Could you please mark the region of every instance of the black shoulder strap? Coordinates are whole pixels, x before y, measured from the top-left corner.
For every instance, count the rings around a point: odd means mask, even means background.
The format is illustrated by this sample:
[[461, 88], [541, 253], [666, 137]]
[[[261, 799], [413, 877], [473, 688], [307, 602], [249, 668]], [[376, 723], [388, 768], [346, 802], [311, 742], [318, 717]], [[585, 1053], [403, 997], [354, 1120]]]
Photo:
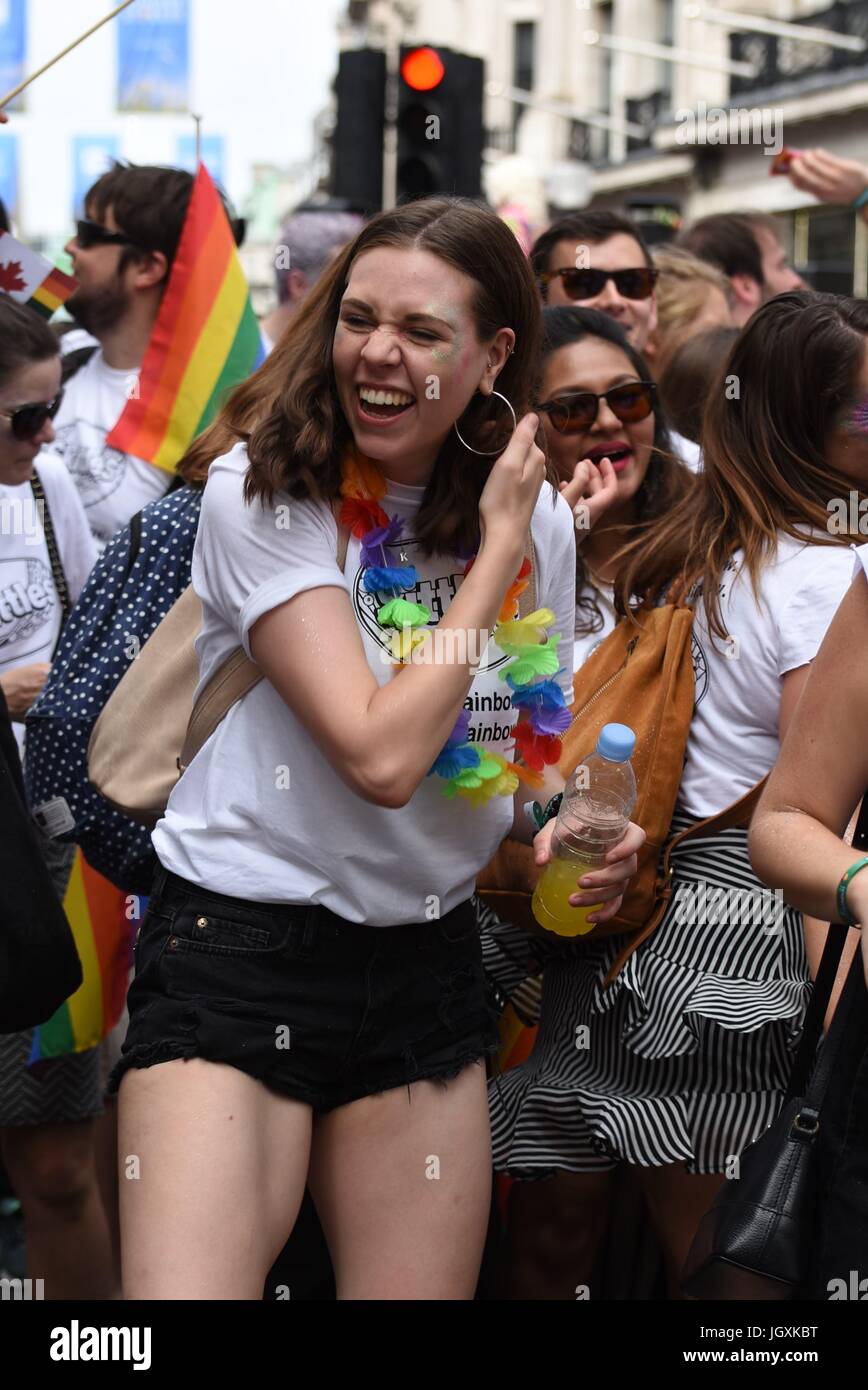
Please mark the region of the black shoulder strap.
[[[811, 1070], [848, 932], [848, 927], [840, 923], [831, 923], [804, 1022], [803, 1029], [787, 1090], [787, 1099], [804, 1093]], [[836, 1010], [833, 1025], [840, 1017], [842, 1021], [836, 1030], [836, 1038], [840, 1036], [844, 1018], [851, 1004], [856, 987], [849, 981], [862, 970], [861, 952], [857, 950], [847, 983]], [[861, 805], [853, 841], [853, 849], [868, 850], [868, 792]], [[811, 1089], [824, 1088], [828, 1064], [816, 1079]], [[827, 1065], [833, 1049], [829, 1050], [828, 1039], [824, 1052]]]
[[129, 525], [130, 537], [127, 564], [124, 576], [125, 582], [131, 573], [140, 552], [142, 532], [142, 512], [140, 511], [131, 518]]
[[35, 468], [30, 484], [37, 504], [41, 509], [43, 529], [50, 560], [55, 588], [61, 605], [61, 630], [65, 624], [72, 610], [72, 605], [67, 582], [64, 574], [57, 544], [54, 526], [43, 486]]
[[87, 345], [87, 346], [74, 350], [62, 357], [61, 362], [61, 383], [64, 387], [92, 358], [98, 350], [97, 345]]

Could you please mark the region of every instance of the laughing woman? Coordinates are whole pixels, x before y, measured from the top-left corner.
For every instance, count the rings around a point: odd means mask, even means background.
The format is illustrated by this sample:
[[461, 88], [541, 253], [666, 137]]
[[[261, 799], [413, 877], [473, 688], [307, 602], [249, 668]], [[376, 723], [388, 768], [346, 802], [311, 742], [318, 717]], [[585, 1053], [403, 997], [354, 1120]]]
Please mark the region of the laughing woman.
[[[529, 840], [521, 809], [531, 777], [509, 759], [520, 705], [524, 740], [553, 739], [565, 724], [572, 658], [573, 530], [569, 509], [548, 485], [529, 402], [539, 334], [539, 309], [529, 268], [508, 228], [483, 209], [445, 199], [420, 202], [376, 217], [337, 260], [264, 367], [237, 394], [197, 450], [210, 468], [192, 576], [205, 613], [198, 651], [202, 682], [241, 644], [268, 678], [233, 708], [179, 781], [153, 839], [161, 864], [138, 945], [129, 1034], [120, 1067], [121, 1153], [140, 1156], [142, 1181], [122, 1183], [125, 1291], [129, 1298], [258, 1298], [309, 1182], [335, 1263], [339, 1298], [470, 1298], [474, 1292], [489, 1208], [490, 1154], [483, 1058], [498, 1045], [486, 1006], [472, 893], [476, 874], [511, 828]], [[607, 911], [615, 911], [643, 836], [632, 826], [607, 874]], [[516, 622], [516, 597], [530, 569], [539, 612]], [[537, 858], [547, 858], [551, 824], [537, 836]]]

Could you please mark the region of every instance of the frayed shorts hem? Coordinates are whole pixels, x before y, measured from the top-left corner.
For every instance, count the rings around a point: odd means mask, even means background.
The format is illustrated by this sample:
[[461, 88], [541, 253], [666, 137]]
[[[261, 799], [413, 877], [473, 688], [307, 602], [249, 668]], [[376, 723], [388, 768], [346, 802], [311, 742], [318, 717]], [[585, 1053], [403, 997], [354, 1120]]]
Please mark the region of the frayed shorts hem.
[[361, 1082], [341, 1088], [330, 1088], [328, 1095], [283, 1077], [263, 1075], [237, 1067], [234, 1062], [223, 1062], [221, 1058], [207, 1056], [194, 1047], [167, 1041], [142, 1045], [123, 1058], [114, 1069], [108, 1083], [109, 1096], [117, 1092], [126, 1074], [134, 1070], [146, 1070], [171, 1061], [189, 1061], [197, 1058], [220, 1065], [234, 1066], [280, 1095], [307, 1105], [317, 1114], [326, 1113], [370, 1096], [379, 1095], [410, 1086], [421, 1081], [441, 1082], [444, 1086], [472, 1065], [483, 1064], [500, 1050], [500, 1043], [491, 1043], [482, 1049], [474, 1049], [448, 1064], [422, 1065], [410, 1071], [378, 1079], [374, 1085], [366, 1086]]

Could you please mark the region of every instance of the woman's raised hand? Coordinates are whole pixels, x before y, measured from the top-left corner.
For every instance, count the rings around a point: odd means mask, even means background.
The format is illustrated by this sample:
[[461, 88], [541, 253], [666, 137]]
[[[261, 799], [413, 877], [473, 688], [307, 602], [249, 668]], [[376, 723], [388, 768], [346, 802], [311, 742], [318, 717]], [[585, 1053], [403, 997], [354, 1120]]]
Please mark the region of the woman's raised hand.
[[537, 414], [529, 413], [519, 422], [507, 447], [494, 463], [480, 498], [479, 511], [482, 543], [496, 538], [506, 540], [520, 552], [524, 546], [531, 519], [545, 475], [545, 454], [534, 442], [539, 423]]
[[603, 457], [598, 466], [587, 457], [577, 462], [571, 481], [560, 483], [560, 491], [572, 509], [578, 540], [583, 539], [603, 514], [617, 498], [618, 485], [617, 476], [609, 457]]

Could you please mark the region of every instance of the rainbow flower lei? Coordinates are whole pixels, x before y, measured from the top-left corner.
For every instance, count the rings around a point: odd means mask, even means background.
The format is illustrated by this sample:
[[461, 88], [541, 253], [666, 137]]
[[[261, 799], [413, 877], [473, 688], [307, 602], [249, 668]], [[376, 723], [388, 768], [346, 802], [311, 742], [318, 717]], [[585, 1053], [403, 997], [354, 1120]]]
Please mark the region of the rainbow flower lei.
[[[506, 594], [493, 635], [495, 643], [513, 659], [499, 675], [510, 687], [513, 705], [520, 710], [513, 745], [518, 761], [512, 762], [468, 740], [469, 714], [464, 710], [428, 774], [443, 778], [446, 797], [461, 796], [475, 806], [485, 805], [493, 795], [514, 795], [521, 781], [532, 787], [540, 787], [544, 765], [557, 763], [561, 755], [561, 737], [571, 722], [562, 691], [553, 678], [559, 672], [557, 650], [560, 634], [547, 635], [547, 629], [554, 621], [554, 612], [543, 607], [521, 619], [518, 615], [518, 599], [527, 587], [531, 566], [527, 558]], [[385, 479], [371, 462], [351, 449], [344, 462], [339, 519], [361, 543], [362, 584], [366, 592], [384, 600], [376, 613], [379, 626], [394, 630], [389, 649], [398, 662], [405, 665], [416, 648], [429, 639], [430, 611], [423, 605], [407, 601], [401, 596], [419, 583], [415, 566], [389, 566], [385, 546], [399, 541], [403, 522], [400, 516], [389, 517], [379, 503], [386, 491]], [[476, 557], [471, 557], [463, 570], [466, 577]]]

